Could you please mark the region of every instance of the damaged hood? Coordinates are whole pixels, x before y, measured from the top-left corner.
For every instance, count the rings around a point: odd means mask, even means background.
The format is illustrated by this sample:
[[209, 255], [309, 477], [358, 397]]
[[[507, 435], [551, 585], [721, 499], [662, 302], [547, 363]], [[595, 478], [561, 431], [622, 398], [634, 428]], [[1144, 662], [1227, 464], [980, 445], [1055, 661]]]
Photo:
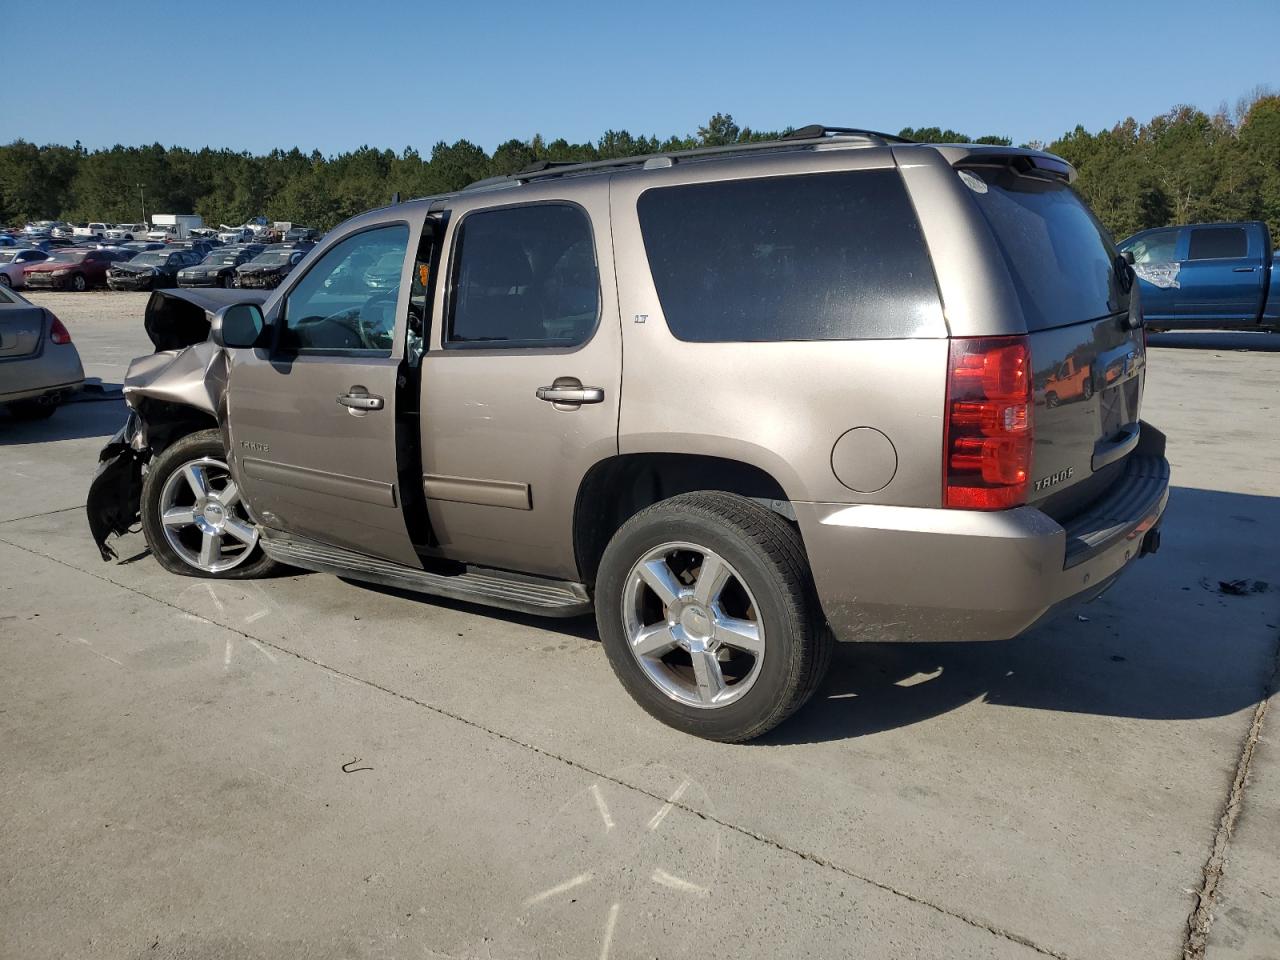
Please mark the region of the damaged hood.
[[172, 351], [204, 342], [208, 338], [212, 316], [219, 310], [232, 303], [250, 303], [261, 305], [267, 299], [268, 293], [233, 289], [229, 290], [216, 289], [206, 290], [168, 289], [154, 291], [149, 298], [145, 312], [144, 325], [147, 334], [158, 351]]

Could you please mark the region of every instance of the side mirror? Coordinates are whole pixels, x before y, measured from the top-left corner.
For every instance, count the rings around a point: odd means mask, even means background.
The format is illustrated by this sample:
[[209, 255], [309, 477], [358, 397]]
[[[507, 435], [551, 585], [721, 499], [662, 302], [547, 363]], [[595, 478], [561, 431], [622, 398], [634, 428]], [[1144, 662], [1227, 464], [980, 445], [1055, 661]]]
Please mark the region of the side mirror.
[[1132, 250], [1126, 250], [1121, 253], [1121, 257], [1130, 265], [1135, 264], [1135, 258]]
[[238, 303], [229, 305], [219, 310], [214, 316], [210, 325], [210, 338], [217, 346], [225, 348], [248, 348], [256, 346], [265, 327], [265, 321], [259, 305], [249, 303]]

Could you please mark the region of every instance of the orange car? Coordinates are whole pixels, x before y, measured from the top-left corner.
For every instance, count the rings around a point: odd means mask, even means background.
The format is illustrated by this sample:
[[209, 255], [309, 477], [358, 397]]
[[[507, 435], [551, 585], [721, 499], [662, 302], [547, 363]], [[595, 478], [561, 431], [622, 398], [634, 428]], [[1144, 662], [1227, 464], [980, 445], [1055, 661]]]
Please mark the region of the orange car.
[[1090, 364], [1079, 364], [1075, 357], [1069, 355], [1046, 381], [1044, 391], [1046, 407], [1055, 407], [1062, 403], [1077, 400], [1087, 400], [1093, 395], [1093, 387]]

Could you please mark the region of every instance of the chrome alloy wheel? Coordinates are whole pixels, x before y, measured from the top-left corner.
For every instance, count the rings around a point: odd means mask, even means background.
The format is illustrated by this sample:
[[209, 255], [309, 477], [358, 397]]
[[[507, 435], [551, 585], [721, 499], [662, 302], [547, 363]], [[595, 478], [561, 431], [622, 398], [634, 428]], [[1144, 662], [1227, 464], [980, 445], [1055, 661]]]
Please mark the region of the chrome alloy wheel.
[[258, 541], [258, 531], [241, 502], [239, 492], [226, 463], [212, 458], [204, 457], [185, 463], [168, 477], [161, 491], [159, 504], [164, 535], [171, 548], [190, 566], [207, 573], [218, 573], [235, 567], [251, 555]]
[[755, 600], [738, 571], [716, 552], [688, 542], [673, 542], [654, 547], [633, 566], [624, 585], [622, 617], [630, 650], [649, 679], [667, 696], [685, 705], [702, 708], [720, 708], [739, 699], [747, 693], [758, 678], [765, 653], [765, 636]]

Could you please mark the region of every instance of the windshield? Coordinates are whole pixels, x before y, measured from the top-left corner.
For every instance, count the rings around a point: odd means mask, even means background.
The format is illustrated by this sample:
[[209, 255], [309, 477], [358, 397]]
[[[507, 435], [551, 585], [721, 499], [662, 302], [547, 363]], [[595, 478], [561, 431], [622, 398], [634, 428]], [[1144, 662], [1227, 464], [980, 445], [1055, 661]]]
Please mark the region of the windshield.
[[287, 263], [295, 251], [289, 250], [281, 250], [277, 251], [269, 251], [259, 255], [251, 262], [255, 264], [272, 265], [276, 265]]
[[89, 251], [79, 250], [64, 250], [53, 253], [49, 258], [51, 261], [77, 263], [84, 259], [87, 255]]
[[220, 252], [210, 254], [203, 262], [207, 265], [220, 266], [236, 264], [240, 256], [238, 252]]
[[1115, 267], [1115, 250], [1110, 236], [1071, 187], [1059, 181], [1021, 175], [1004, 166], [965, 169], [959, 172], [991, 230], [1008, 266], [1030, 332], [1106, 317], [1128, 309], [1128, 295], [1121, 289]]
[[140, 253], [129, 261], [132, 264], [153, 266], [166, 264], [170, 255], [166, 253]]
[[18, 250], [0, 250], [0, 264], [12, 262], [17, 255]]

